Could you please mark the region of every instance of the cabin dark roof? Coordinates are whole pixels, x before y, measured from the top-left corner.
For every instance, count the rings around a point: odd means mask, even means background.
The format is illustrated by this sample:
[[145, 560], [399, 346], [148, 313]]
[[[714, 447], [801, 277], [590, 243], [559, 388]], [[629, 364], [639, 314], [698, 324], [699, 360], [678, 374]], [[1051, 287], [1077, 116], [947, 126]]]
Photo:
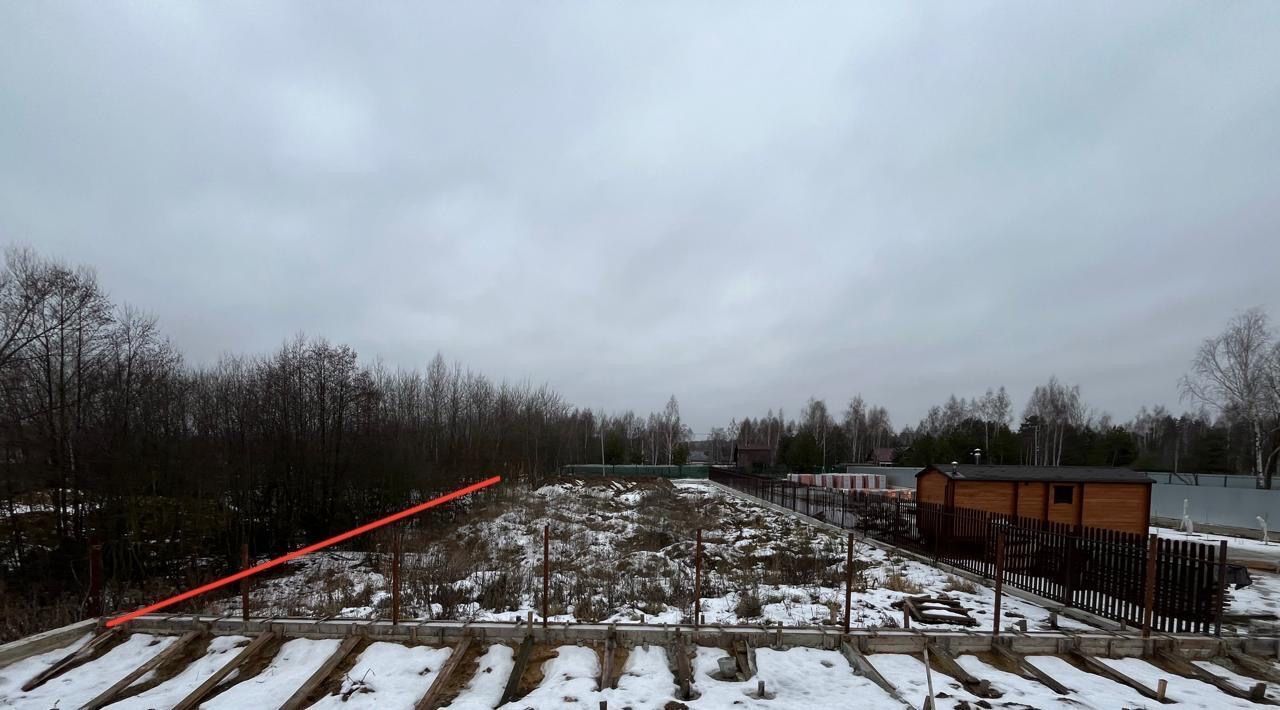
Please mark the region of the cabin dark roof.
[[932, 465], [920, 471], [917, 476], [931, 470], [936, 471], [954, 480], [995, 481], [1037, 481], [1087, 483], [1150, 483], [1151, 479], [1144, 472], [1115, 468], [1097, 468], [1065, 466], [1061, 467], [958, 465]]

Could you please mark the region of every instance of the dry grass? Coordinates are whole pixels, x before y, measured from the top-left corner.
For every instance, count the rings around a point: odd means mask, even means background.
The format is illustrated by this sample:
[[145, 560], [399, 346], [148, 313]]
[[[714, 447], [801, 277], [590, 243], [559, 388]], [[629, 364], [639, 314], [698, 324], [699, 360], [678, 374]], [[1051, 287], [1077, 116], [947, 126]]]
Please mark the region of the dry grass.
[[944, 591], [949, 592], [959, 592], [969, 594], [977, 594], [977, 585], [971, 581], [957, 577], [949, 574]]
[[[467, 511], [464, 523], [447, 526], [426, 521], [404, 531], [401, 597], [403, 617], [470, 620], [487, 614], [542, 609], [542, 537], [544, 525], [549, 526], [551, 571], [547, 609], [551, 616], [567, 614], [586, 622], [618, 616], [637, 620], [681, 609], [687, 621], [693, 606], [695, 531], [703, 530], [702, 597], [736, 596], [734, 610], [740, 619], [760, 619], [771, 603], [806, 616], [803, 607], [829, 605], [831, 589], [843, 589], [846, 578], [846, 540], [791, 518], [772, 514], [735, 499], [680, 490], [667, 480], [592, 480], [570, 486], [483, 499]], [[255, 612], [306, 616], [338, 614], [370, 609], [381, 616], [389, 615], [390, 536], [377, 537], [349, 563], [313, 568], [255, 601]], [[864, 592], [879, 581], [862, 543], [855, 542], [852, 588]], [[899, 573], [886, 580], [885, 587], [901, 591], [919, 591]], [[774, 591], [778, 587], [791, 588], [781, 595]]]

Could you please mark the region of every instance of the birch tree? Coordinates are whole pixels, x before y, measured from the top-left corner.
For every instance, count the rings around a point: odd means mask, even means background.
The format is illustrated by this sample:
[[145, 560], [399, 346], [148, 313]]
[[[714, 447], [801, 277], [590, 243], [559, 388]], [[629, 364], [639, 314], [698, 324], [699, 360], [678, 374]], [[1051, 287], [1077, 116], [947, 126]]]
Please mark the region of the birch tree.
[[1184, 398], [1203, 403], [1222, 412], [1233, 411], [1247, 423], [1252, 436], [1252, 471], [1258, 488], [1271, 488], [1271, 476], [1268, 468], [1270, 456], [1267, 452], [1267, 412], [1272, 407], [1273, 391], [1268, 385], [1268, 374], [1273, 368], [1268, 361], [1276, 358], [1267, 316], [1261, 308], [1252, 308], [1234, 317], [1219, 335], [1204, 340], [1192, 361], [1191, 370], [1181, 381], [1181, 391]]

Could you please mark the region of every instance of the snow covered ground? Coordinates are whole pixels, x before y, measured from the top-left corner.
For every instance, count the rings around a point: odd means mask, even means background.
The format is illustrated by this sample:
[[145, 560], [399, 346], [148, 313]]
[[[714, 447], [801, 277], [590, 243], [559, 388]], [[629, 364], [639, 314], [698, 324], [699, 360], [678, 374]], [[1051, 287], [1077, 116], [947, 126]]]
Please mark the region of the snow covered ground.
[[[542, 653], [540, 680], [520, 698], [500, 707], [506, 710], [573, 708], [596, 710], [602, 700], [610, 707], [637, 710], [755, 710], [901, 707], [901, 703], [867, 678], [856, 674], [840, 652], [807, 648], [755, 649], [756, 676], [744, 681], [720, 677], [720, 660], [730, 655], [724, 649], [700, 646], [693, 649], [690, 700], [677, 699], [679, 691], [667, 649], [657, 646], [631, 648], [615, 688], [598, 688], [601, 669], [597, 648], [564, 644]], [[979, 656], [963, 655], [956, 660], [966, 672], [989, 682], [999, 698], [978, 698], [952, 677], [933, 668], [927, 676], [920, 656], [883, 653], [867, 657], [911, 707], [920, 708], [929, 692], [929, 678], [938, 710], [979, 707], [1052, 710], [1103, 710], [1162, 707], [1128, 687], [1084, 670], [1058, 656], [1034, 656], [1030, 660], [1073, 691], [1062, 696], [1030, 679], [1001, 670]], [[349, 670], [336, 672], [325, 686], [339, 689], [320, 698], [312, 708], [412, 708], [430, 686], [452, 650], [376, 641], [361, 651]], [[77, 708], [177, 639], [135, 633], [99, 658], [63, 674], [27, 694], [19, 690], [23, 682], [85, 643], [88, 638], [0, 669], [0, 707], [40, 708]], [[274, 708], [290, 696], [336, 647], [338, 640], [290, 639], [243, 678], [231, 677], [201, 708]], [[445, 707], [451, 710], [491, 710], [497, 706], [514, 665], [512, 647], [496, 643], [480, 650], [475, 662], [467, 662], [455, 696]], [[216, 638], [173, 677], [108, 707], [116, 708], [167, 708], [229, 659], [247, 638], [228, 636]], [[1206, 683], [1174, 674], [1136, 657], [1101, 661], [1153, 688], [1164, 679], [1175, 707], [1202, 709], [1265, 707], [1227, 694]], [[1207, 661], [1198, 664], [1246, 689], [1257, 681]], [[759, 681], [764, 681], [765, 696], [759, 696]]]
[[1273, 535], [1273, 541], [1265, 543], [1261, 540], [1242, 537], [1211, 534], [1196, 532], [1189, 534], [1183, 531], [1171, 528], [1153, 526], [1149, 529], [1151, 534], [1156, 534], [1163, 538], [1213, 544], [1224, 541], [1228, 542], [1229, 556], [1232, 551], [1239, 551], [1274, 557], [1280, 562], [1280, 542], [1275, 541], [1279, 536]]
[[[756, 623], [800, 625], [839, 623], [844, 608], [845, 537], [708, 486], [680, 481], [561, 480], [520, 498], [477, 506], [464, 523], [447, 535], [412, 537], [404, 546], [403, 616], [407, 617], [511, 621], [540, 611], [543, 528], [550, 528], [552, 580], [549, 617], [554, 621], [692, 622], [695, 531], [703, 529], [703, 617], [706, 623]], [[288, 566], [284, 575], [256, 582], [251, 603], [254, 615], [368, 618], [389, 616], [389, 554], [327, 551]], [[990, 629], [994, 596], [990, 589], [965, 582], [928, 565], [898, 558], [856, 541], [852, 625], [887, 628], [901, 624], [902, 613], [891, 605], [906, 596], [946, 593], [968, 607], [979, 628]], [[1007, 595], [1004, 601], [1005, 628], [1025, 617], [1031, 630], [1047, 628], [1048, 610]], [[207, 613], [238, 613], [239, 595], [232, 594], [206, 608]], [[1063, 628], [1086, 628], [1080, 623], [1061, 618]], [[967, 628], [959, 624], [931, 628]]]

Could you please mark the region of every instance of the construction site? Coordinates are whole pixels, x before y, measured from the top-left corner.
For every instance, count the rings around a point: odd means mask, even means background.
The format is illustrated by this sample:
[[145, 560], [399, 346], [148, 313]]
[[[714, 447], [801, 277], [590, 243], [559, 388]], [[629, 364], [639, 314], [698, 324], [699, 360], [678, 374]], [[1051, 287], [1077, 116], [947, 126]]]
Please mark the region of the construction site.
[[[292, 561], [269, 578], [227, 587], [161, 612], [90, 619], [0, 646], [0, 706], [37, 708], [358, 707], [399, 708], [823, 708], [855, 706], [926, 708], [1058, 708], [1251, 707], [1275, 704], [1280, 638], [1260, 631], [1254, 607], [1267, 604], [1272, 580], [1260, 573], [1247, 590], [1229, 590], [1224, 578], [1205, 573], [1217, 597], [1177, 604], [1179, 575], [1194, 578], [1192, 566], [1170, 576], [1158, 568], [1178, 564], [1161, 553], [1128, 566], [1138, 571], [1130, 593], [1096, 593], [1099, 565], [1089, 562], [1063, 601], [1062, 576], [1004, 560], [1019, 521], [997, 519], [995, 559], [969, 544], [946, 547], [928, 531], [939, 523], [909, 501], [893, 500], [892, 522], [861, 492], [722, 474], [707, 480], [561, 479], [534, 489], [480, 498], [451, 539], [427, 542], [409, 533], [393, 537], [389, 551], [323, 551]], [[439, 569], [439, 556], [454, 558], [454, 569]]]

